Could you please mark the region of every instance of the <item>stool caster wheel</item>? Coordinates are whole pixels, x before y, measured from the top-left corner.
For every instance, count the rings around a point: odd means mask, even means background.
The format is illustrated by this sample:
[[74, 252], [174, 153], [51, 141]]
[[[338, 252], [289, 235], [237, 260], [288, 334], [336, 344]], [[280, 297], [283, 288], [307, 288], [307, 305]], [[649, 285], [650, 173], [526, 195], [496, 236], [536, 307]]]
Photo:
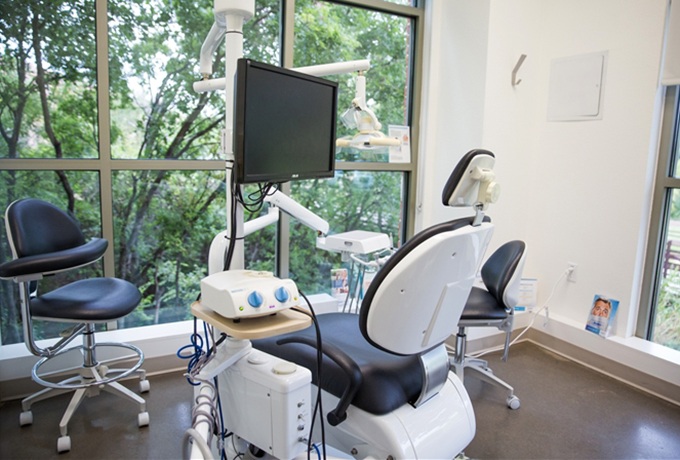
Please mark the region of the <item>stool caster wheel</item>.
[[150, 383], [149, 381], [145, 379], [146, 380], [140, 380], [139, 385], [139, 389], [140, 393], [144, 393], [149, 391], [150, 389]]
[[31, 425], [33, 422], [33, 418], [32, 411], [28, 410], [30, 411], [25, 411], [20, 413], [19, 422], [20, 420], [20, 426], [22, 426]]
[[519, 409], [520, 405], [520, 399], [513, 395], [509, 397], [508, 397], [506, 403], [507, 401], [507, 405], [510, 409], [515, 410]]
[[138, 414], [138, 425], [139, 427], [143, 427], [148, 426], [150, 421], [148, 412], [142, 412]]
[[71, 450], [71, 441], [70, 436], [62, 436], [58, 438], [57, 443], [57, 449], [58, 453], [62, 453], [67, 452]]

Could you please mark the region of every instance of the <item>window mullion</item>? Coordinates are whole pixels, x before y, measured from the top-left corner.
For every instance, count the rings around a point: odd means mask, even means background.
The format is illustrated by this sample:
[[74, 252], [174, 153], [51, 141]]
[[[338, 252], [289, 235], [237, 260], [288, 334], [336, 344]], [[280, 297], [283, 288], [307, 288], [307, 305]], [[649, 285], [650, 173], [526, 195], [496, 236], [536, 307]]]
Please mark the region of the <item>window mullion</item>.
[[111, 158], [110, 135], [109, 93], [108, 42], [108, 11], [107, 0], [96, 0], [96, 24], [97, 88], [98, 123], [98, 136], [100, 192], [101, 202], [102, 236], [110, 242], [104, 257], [104, 276], [115, 276], [113, 219], [112, 212], [112, 181], [110, 164]]
[[662, 122], [662, 128], [650, 219], [639, 308], [636, 330], [636, 335], [647, 340], [651, 340], [652, 331], [659, 286], [659, 278], [668, 224], [673, 189], [680, 189], [680, 178], [674, 177], [677, 161], [673, 147], [677, 133], [678, 99], [678, 92], [676, 87], [668, 87], [666, 91]]

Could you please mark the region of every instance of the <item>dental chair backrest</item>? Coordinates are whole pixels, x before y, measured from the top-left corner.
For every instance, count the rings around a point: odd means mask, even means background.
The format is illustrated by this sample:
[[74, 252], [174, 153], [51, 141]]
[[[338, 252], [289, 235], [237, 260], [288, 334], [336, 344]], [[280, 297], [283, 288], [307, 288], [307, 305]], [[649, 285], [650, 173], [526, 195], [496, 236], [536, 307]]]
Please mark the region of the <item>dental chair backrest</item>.
[[368, 288], [362, 303], [359, 322], [362, 334], [375, 347], [394, 354], [403, 355], [421, 354], [437, 348], [455, 331], [492, 233], [493, 227], [483, 211], [497, 199], [499, 189], [494, 180], [493, 168], [495, 161], [494, 153], [479, 149], [468, 152], [460, 161], [450, 176], [441, 198], [445, 205], [455, 207], [468, 207], [475, 210], [475, 215], [439, 224], [420, 232], [399, 248], [378, 273]]
[[323, 341], [323, 379], [314, 374], [318, 360], [318, 344], [315, 330], [311, 328], [277, 337], [253, 341], [253, 347], [313, 370], [313, 380], [321, 388], [338, 398], [337, 406], [328, 413], [328, 421], [334, 426], [345, 421], [349, 407], [354, 406], [370, 414], [385, 415], [407, 404], [417, 408], [436, 396], [450, 379], [448, 354], [443, 343], [456, 329], [493, 229], [489, 219], [482, 213], [494, 196], [487, 191], [497, 188], [493, 182], [494, 155], [488, 151], [474, 150], [463, 157], [447, 182], [443, 199], [447, 206], [466, 206], [475, 210], [470, 216], [439, 224], [420, 232], [400, 247], [378, 272], [366, 291], [358, 316], [344, 313], [328, 313], [317, 318]]

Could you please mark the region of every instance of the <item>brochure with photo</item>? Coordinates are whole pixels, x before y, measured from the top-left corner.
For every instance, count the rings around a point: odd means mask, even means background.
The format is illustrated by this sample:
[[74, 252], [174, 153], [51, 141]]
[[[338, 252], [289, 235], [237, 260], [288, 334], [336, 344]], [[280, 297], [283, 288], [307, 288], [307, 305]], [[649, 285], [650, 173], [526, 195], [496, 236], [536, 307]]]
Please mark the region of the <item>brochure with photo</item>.
[[608, 298], [602, 295], [595, 295], [593, 301], [585, 328], [587, 330], [606, 338], [610, 333], [613, 325], [615, 316], [618, 308], [619, 302], [618, 300]]

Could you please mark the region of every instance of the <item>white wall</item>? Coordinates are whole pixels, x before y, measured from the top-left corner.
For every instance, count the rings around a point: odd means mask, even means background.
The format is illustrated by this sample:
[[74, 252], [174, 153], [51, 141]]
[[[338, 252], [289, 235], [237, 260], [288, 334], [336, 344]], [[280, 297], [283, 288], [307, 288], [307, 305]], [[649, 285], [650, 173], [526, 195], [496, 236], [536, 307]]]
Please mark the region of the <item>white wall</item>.
[[[416, 226], [419, 230], [433, 223], [453, 218], [458, 214], [455, 210], [443, 207], [441, 197], [443, 187], [457, 162], [465, 152], [481, 146], [483, 133], [485, 87], [488, 44], [488, 20], [490, 4], [488, 0], [461, 2], [459, 11], [452, 14], [449, 2], [437, 1], [429, 3], [426, 12], [426, 23], [430, 25], [424, 44], [425, 55], [423, 113], [421, 123], [421, 150], [419, 172], [418, 212], [416, 216]], [[458, 52], [451, 52], [454, 46]], [[448, 20], [443, 21], [442, 13]], [[465, 46], [456, 46], [465, 42]]]
[[[428, 34], [430, 54], [426, 67], [421, 193], [424, 206], [418, 225], [425, 226], [451, 218], [453, 212], [440, 205], [439, 194], [449, 171], [468, 149], [480, 147], [493, 151], [497, 157], [497, 176], [502, 188], [501, 200], [488, 211], [497, 227], [491, 249], [512, 238], [526, 240], [529, 252], [525, 274], [539, 279], [539, 304], [544, 303], [569, 262], [577, 262], [577, 283], [560, 283], [550, 304], [551, 322], [546, 331], [585, 348], [596, 348], [612, 359], [627, 361], [610, 343], [625, 342], [632, 335], [638, 306], [640, 261], [644, 252], [654, 158], [657, 145], [658, 78], [667, 0], [432, 0], [428, 5], [428, 18], [432, 27]], [[608, 52], [602, 120], [575, 122], [548, 122], [546, 118], [551, 60], [602, 51]], [[604, 294], [620, 300], [616, 337], [604, 345], [603, 340], [582, 330], [594, 294]], [[528, 56], [517, 76], [523, 80], [516, 88], [511, 86], [511, 72], [521, 53]], [[660, 369], [658, 377], [677, 379], [678, 367]]]

